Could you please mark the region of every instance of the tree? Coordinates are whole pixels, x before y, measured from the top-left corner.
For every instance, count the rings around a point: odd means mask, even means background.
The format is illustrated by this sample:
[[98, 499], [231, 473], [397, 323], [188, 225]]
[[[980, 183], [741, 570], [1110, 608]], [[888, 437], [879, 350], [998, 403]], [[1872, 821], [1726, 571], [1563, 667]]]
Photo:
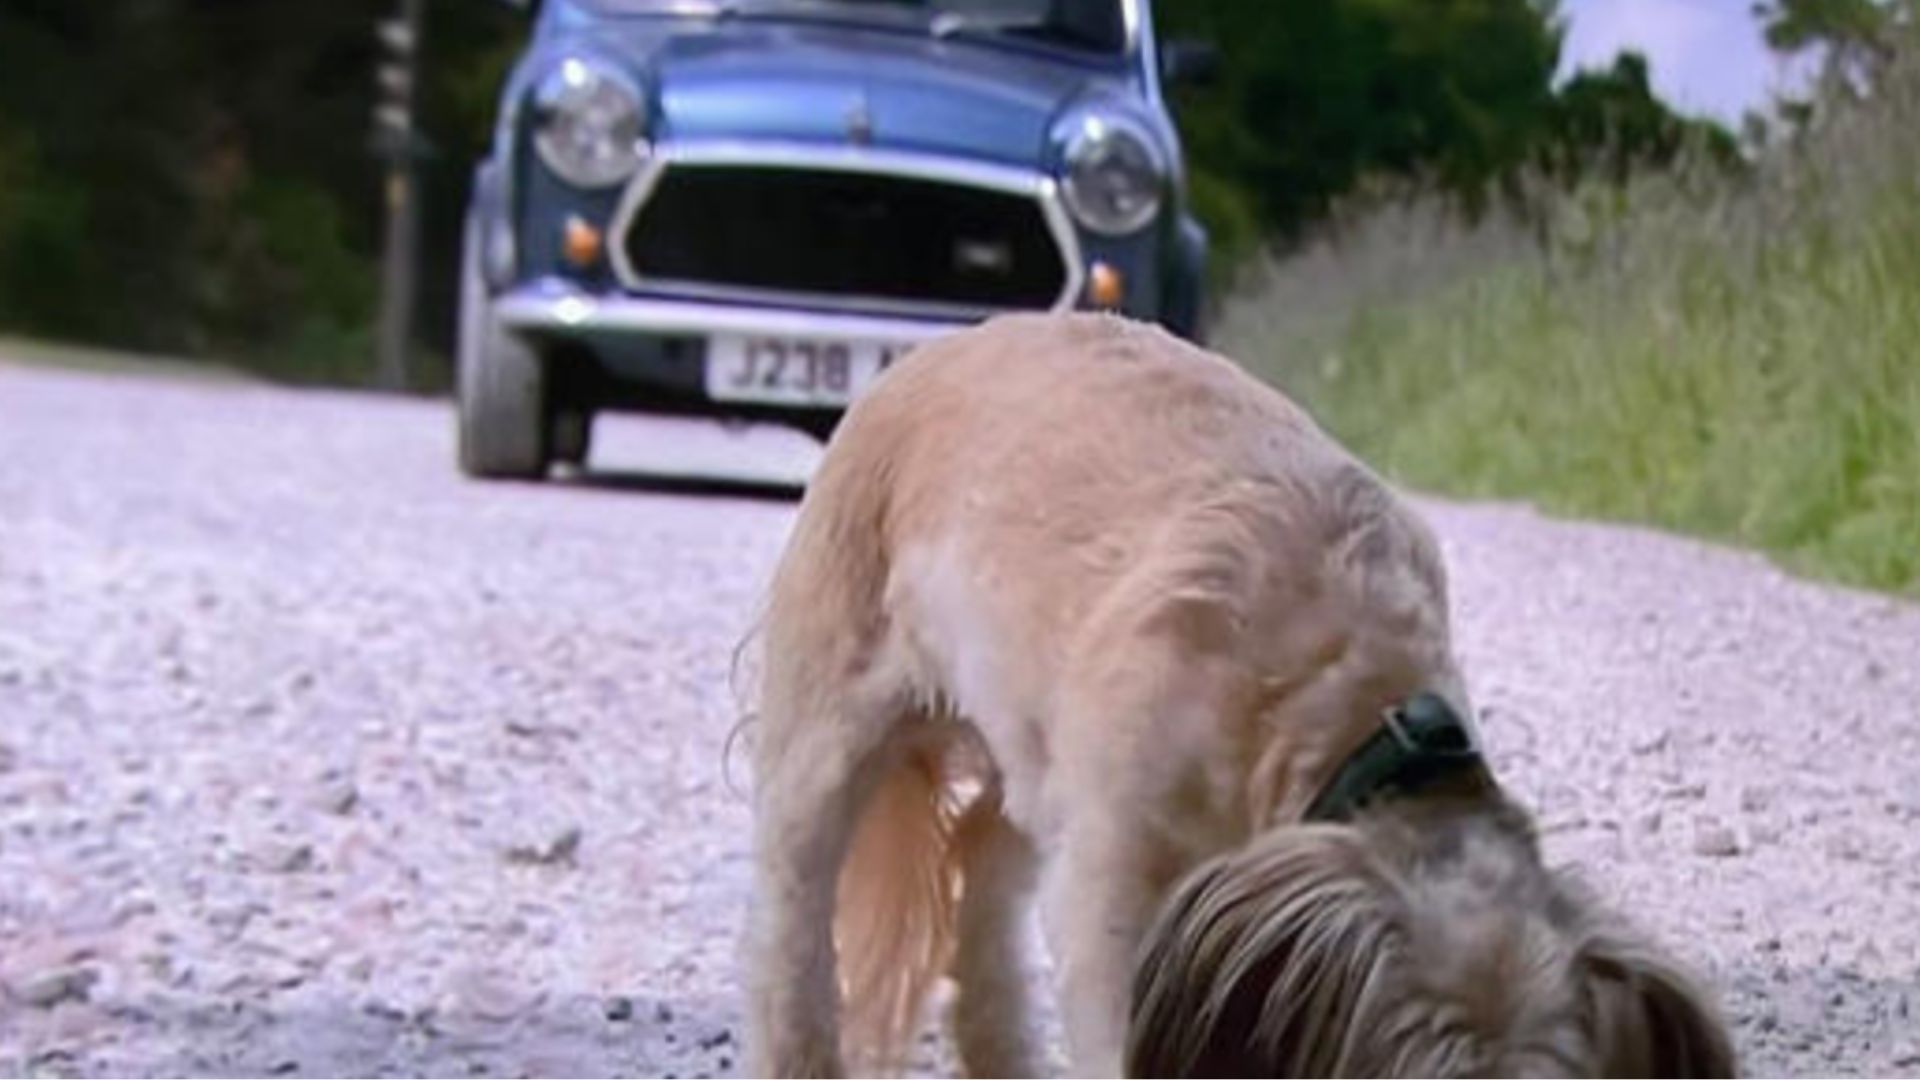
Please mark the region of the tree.
[[1540, 160], [1550, 174], [1569, 182], [1596, 172], [1621, 183], [1638, 169], [1669, 166], [1684, 152], [1695, 149], [1725, 168], [1741, 162], [1737, 137], [1715, 122], [1676, 115], [1653, 93], [1646, 58], [1632, 51], [1620, 54], [1609, 68], [1577, 72], [1558, 90], [1547, 132], [1540, 142]]
[[[393, 0], [340, 0], [324, 4], [235, 3], [230, 0], [10, 0], [0, 11], [0, 316], [14, 330], [136, 348], [224, 355], [290, 378], [358, 379], [364, 372], [375, 287], [371, 259], [379, 231], [379, 169], [368, 152], [377, 18], [389, 14]], [[425, 167], [430, 200], [427, 307], [436, 344], [451, 340], [452, 272], [467, 170], [488, 130], [488, 109], [513, 39], [524, 32], [524, 19], [500, 4], [465, 0], [438, 4], [424, 113], [442, 151]]]
[[7, 245], [0, 252], [0, 290], [10, 311], [28, 331], [97, 338], [101, 327], [114, 327], [121, 341], [152, 346], [179, 340], [192, 320], [190, 205], [197, 176], [195, 125], [200, 113], [175, 76], [188, 45], [178, 32], [172, 4], [71, 4], [55, 0], [16, 0], [0, 11], [0, 154], [6, 154], [10, 183], [3, 198]]
[[1754, 14], [1764, 21], [1767, 44], [1781, 53], [1796, 53], [1815, 47], [1825, 48], [1835, 60], [1845, 64], [1872, 62], [1885, 56], [1887, 50], [1886, 33], [1896, 16], [1899, 5], [1881, 0], [1764, 0], [1754, 6]]
[[1207, 37], [1223, 45], [1224, 75], [1215, 86], [1178, 94], [1181, 121], [1198, 169], [1251, 204], [1266, 227], [1290, 234], [1324, 213], [1332, 200], [1370, 173], [1431, 174], [1452, 191], [1472, 192], [1525, 159], [1550, 115], [1560, 38], [1554, 6], [1532, 0], [1293, 0], [1285, 4], [1253, 4], [1238, 0], [1185, 0], [1161, 5], [1158, 13], [1168, 32]]
[[[1767, 45], [1782, 56], [1818, 55], [1819, 76], [1809, 95], [1779, 101], [1779, 111], [1789, 133], [1804, 135], [1827, 105], [1858, 103], [1883, 78], [1896, 55], [1896, 30], [1913, 27], [1920, 5], [1916, 0], [1759, 0], [1752, 10], [1764, 22]], [[1757, 118], [1751, 126], [1763, 139], [1771, 133], [1765, 121]]]

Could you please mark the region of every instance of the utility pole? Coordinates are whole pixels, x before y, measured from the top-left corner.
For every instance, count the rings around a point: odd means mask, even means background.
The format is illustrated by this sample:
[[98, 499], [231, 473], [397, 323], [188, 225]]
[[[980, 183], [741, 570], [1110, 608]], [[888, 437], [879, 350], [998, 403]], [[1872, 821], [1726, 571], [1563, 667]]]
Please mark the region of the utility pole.
[[378, 21], [375, 29], [382, 53], [376, 74], [378, 95], [374, 115], [374, 149], [385, 162], [384, 192], [385, 226], [378, 347], [377, 383], [386, 390], [405, 390], [415, 385], [411, 360], [412, 318], [415, 305], [420, 221], [416, 168], [418, 139], [416, 132], [417, 71], [426, 0], [400, 0], [396, 16]]

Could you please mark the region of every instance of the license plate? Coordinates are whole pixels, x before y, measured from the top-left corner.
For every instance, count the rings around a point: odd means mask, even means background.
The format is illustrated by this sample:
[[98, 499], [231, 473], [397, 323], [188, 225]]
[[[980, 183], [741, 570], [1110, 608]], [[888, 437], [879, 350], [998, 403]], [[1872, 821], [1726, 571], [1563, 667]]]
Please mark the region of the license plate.
[[888, 342], [715, 335], [709, 340], [705, 373], [706, 391], [715, 400], [815, 406], [846, 406], [909, 346]]

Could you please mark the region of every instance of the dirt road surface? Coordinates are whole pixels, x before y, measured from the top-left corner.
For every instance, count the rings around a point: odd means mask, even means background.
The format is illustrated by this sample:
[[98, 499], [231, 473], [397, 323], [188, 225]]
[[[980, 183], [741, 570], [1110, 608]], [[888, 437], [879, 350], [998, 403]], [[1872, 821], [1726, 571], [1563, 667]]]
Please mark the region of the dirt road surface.
[[[793, 515], [792, 501], [754, 490], [687, 492], [619, 469], [704, 466], [803, 476], [808, 446], [684, 425], [609, 425], [604, 476], [544, 486], [470, 484], [454, 474], [445, 404], [9, 367], [0, 359], [0, 1074], [724, 1074], [738, 1068], [737, 931], [746, 898], [746, 807], [721, 766], [734, 711], [727, 669]], [[1551, 522], [1517, 508], [1426, 504], [1451, 560], [1462, 649], [1490, 744], [1508, 781], [1538, 810], [1552, 858], [1578, 868], [1713, 977], [1754, 1074], [1920, 1074], [1920, 607], [1791, 581], [1756, 558], [1635, 530]]]

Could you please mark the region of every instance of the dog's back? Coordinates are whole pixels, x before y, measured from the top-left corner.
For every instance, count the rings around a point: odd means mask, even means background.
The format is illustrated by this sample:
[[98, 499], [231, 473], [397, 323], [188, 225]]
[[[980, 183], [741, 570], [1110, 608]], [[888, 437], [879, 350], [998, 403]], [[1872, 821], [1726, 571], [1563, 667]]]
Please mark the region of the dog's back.
[[[1423, 688], [1462, 693], [1448, 651], [1445, 582], [1435, 545], [1422, 523], [1296, 406], [1225, 360], [1146, 325], [1105, 316], [1008, 316], [916, 351], [849, 413], [811, 487], [772, 604], [814, 644], [836, 636], [871, 661], [901, 666], [918, 690], [982, 727], [988, 739], [1046, 737], [1010, 728], [1059, 713], [1048, 705], [1062, 681], [1090, 666], [1132, 663], [1141, 638], [1173, 639], [1175, 653], [1230, 665], [1250, 683], [1293, 685], [1337, 664], [1379, 682], [1376, 698]], [[1270, 818], [1286, 795], [1276, 787], [1251, 815]], [[1027, 791], [1016, 781], [1009, 793], [1018, 814]]]

